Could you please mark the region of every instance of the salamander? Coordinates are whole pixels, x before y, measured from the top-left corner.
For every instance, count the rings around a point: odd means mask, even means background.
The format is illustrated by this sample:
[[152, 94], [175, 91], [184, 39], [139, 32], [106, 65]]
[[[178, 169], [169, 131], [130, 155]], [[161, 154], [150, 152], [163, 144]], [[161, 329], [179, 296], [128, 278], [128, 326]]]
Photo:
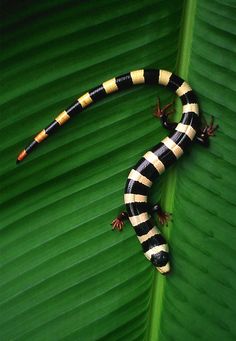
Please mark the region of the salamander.
[[129, 88], [135, 85], [147, 84], [148, 85], [160, 85], [169, 89], [179, 97], [182, 103], [182, 116], [179, 123], [169, 122], [168, 117], [168, 109], [170, 105], [166, 105], [162, 110], [159, 105], [156, 114], [161, 120], [162, 125], [169, 130], [169, 135], [147, 152], [144, 155], [132, 169], [129, 174], [125, 188], [124, 199], [127, 211], [122, 213], [112, 222], [113, 228], [121, 229], [125, 220], [128, 219], [133, 227], [140, 242], [145, 256], [155, 266], [157, 270], [163, 274], [167, 274], [170, 270], [170, 257], [167, 242], [153, 221], [152, 216], [153, 212], [158, 212], [159, 220], [163, 224], [170, 216], [162, 210], [159, 204], [152, 206], [148, 203], [148, 195], [151, 187], [156, 178], [160, 175], [179, 158], [181, 157], [188, 147], [195, 140], [207, 146], [209, 136], [213, 136], [215, 131], [219, 127], [213, 125], [213, 118], [210, 124], [202, 128], [199, 113], [199, 106], [196, 96], [188, 83], [178, 76], [169, 71], [159, 69], [141, 69], [127, 73], [104, 82], [100, 85], [87, 92], [76, 100], [73, 104], [63, 111], [44, 129], [35, 136], [33, 140], [19, 155], [17, 159], [17, 163], [21, 162], [24, 158], [32, 152], [38, 145], [72, 117], [82, 112], [85, 108], [112, 93]]

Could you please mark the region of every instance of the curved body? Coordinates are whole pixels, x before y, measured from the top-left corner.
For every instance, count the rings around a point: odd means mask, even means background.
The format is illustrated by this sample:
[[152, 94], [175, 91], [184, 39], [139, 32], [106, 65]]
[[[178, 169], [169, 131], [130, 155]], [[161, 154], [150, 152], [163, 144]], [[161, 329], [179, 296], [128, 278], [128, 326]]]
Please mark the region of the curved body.
[[114, 92], [132, 87], [133, 85], [142, 84], [156, 85], [159, 84], [168, 88], [180, 97], [183, 107], [183, 112], [181, 120], [176, 126], [175, 131], [167, 137], [145, 154], [141, 160], [136, 165], [129, 174], [125, 189], [124, 199], [130, 221], [142, 246], [144, 254], [162, 274], [170, 271], [168, 246], [164, 238], [152, 221], [148, 212], [148, 193], [153, 181], [181, 156], [194, 139], [200, 124], [199, 110], [196, 98], [190, 86], [181, 78], [168, 71], [151, 69], [147, 70], [142, 69], [131, 72], [107, 81], [81, 96], [76, 102], [63, 112], [46, 128], [36, 135], [32, 143], [22, 151], [18, 157], [17, 162], [21, 161], [41, 142], [72, 117], [82, 111], [91, 104]]

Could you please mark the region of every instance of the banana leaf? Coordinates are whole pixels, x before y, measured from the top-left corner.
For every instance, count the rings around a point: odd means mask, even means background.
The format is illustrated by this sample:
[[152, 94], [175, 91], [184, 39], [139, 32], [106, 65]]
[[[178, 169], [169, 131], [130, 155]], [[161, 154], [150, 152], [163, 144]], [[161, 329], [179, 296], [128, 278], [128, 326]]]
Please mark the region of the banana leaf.
[[[0, 57], [1, 77], [0, 120], [1, 143], [1, 223], [0, 340], [149, 340], [235, 340], [236, 285], [235, 180], [235, 88], [236, 5], [234, 0], [210, 0], [166, 1], [156, 0], [134, 1], [103, 0], [99, 1], [23, 1], [1, 0], [1, 51]], [[49, 124], [58, 114], [89, 89], [110, 78], [138, 68], [160, 68], [169, 70], [187, 79], [197, 94], [204, 117], [208, 122], [212, 113], [219, 128], [208, 149], [196, 144], [154, 184], [150, 198], [154, 202], [161, 201], [164, 208], [173, 213], [173, 220], [162, 230], [170, 245], [172, 273], [166, 277], [159, 274], [145, 258], [132, 228], [128, 223], [122, 233], [112, 232], [110, 223], [123, 208], [123, 189], [130, 169], [148, 149], [159, 142], [167, 134], [153, 115], [158, 97], [164, 105], [174, 98], [168, 90], [153, 86], [141, 86], [109, 96], [71, 120], [43, 144], [21, 164], [16, 166], [15, 161], [18, 152], [29, 143], [35, 134]], [[176, 100], [175, 121], [181, 117], [181, 104]]]

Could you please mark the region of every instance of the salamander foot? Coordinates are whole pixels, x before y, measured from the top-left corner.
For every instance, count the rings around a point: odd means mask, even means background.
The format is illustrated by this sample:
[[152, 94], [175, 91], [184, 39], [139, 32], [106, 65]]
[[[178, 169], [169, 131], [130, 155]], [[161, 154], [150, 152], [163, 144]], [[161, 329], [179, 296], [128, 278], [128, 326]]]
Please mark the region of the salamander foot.
[[162, 108], [161, 108], [160, 104], [160, 100], [158, 97], [158, 102], [157, 107], [154, 113], [154, 116], [160, 119], [161, 123], [163, 127], [171, 132], [174, 132], [175, 128], [176, 128], [177, 124], [176, 122], [169, 122], [168, 117], [175, 111], [174, 109], [170, 110], [168, 109], [173, 105], [175, 101], [169, 103]]
[[154, 113], [154, 116], [158, 118], [161, 118], [163, 116], [167, 116], [172, 114], [175, 110], [173, 109], [168, 111], [168, 110], [172, 105], [173, 107], [174, 101], [169, 103], [162, 108], [161, 109], [160, 100], [158, 97], [158, 101], [156, 109]]
[[161, 225], [165, 225], [168, 226], [168, 222], [170, 221], [172, 217], [172, 213], [166, 212], [162, 209], [159, 203], [155, 203], [157, 204], [154, 204], [152, 208], [152, 212], [156, 212], [157, 214], [158, 220]]
[[115, 229], [119, 231], [122, 231], [126, 220], [128, 219], [128, 215], [127, 212], [124, 211], [122, 212], [113, 220], [111, 224], [112, 226], [112, 230], [116, 230]]
[[209, 138], [215, 136], [215, 133], [219, 127], [219, 125], [214, 125], [214, 118], [211, 114], [211, 119], [210, 123], [205, 125], [198, 133], [196, 139], [197, 142], [205, 146], [208, 146], [209, 144]]

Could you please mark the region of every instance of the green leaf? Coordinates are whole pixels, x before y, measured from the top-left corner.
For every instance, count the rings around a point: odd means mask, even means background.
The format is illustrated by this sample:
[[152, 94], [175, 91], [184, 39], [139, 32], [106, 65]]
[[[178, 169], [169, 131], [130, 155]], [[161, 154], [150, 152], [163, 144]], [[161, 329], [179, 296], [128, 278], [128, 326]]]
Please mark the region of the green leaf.
[[[236, 336], [234, 319], [236, 302], [235, 244], [235, 127], [233, 114], [235, 99], [235, 21], [236, 7], [234, 1], [160, 1], [154, 0], [121, 2], [116, 0], [86, 1], [68, 1], [64, 0], [35, 2], [27, 1], [1, 1], [1, 98], [0, 102], [1, 112], [1, 231], [0, 340], [151, 340], [234, 340]], [[161, 275], [145, 260], [134, 232], [128, 225], [121, 234], [111, 231], [110, 223], [123, 207], [123, 189], [129, 171], [145, 151], [162, 139], [166, 133], [152, 114], [159, 95], [163, 104], [171, 100], [173, 94], [159, 87], [139, 87], [112, 95], [88, 109], [65, 125], [59, 132], [45, 142], [19, 166], [14, 165], [17, 154], [35, 134], [50, 123], [58, 113], [89, 89], [112, 77], [136, 69], [149, 67], [171, 70], [188, 80], [198, 95], [202, 111], [208, 121], [212, 113], [220, 128], [208, 149], [196, 145], [155, 183], [152, 189], [151, 200], [161, 200], [166, 209], [173, 213], [173, 222], [162, 232], [167, 236], [172, 258], [172, 273], [167, 278]], [[177, 102], [175, 120], [181, 117], [181, 105]]]

